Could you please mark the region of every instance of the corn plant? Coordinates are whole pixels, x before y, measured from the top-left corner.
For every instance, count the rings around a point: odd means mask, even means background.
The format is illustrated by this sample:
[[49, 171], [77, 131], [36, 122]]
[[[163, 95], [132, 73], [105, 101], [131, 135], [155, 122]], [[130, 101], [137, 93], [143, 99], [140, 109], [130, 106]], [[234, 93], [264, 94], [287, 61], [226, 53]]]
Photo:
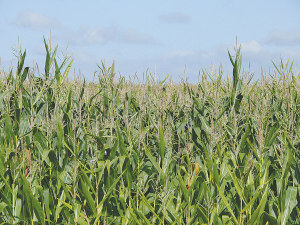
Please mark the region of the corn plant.
[[73, 61], [72, 57], [66, 55], [60, 62], [56, 55], [58, 45], [52, 52], [51, 43], [44, 40], [46, 56], [44, 73], [38, 74], [35, 67], [25, 67], [26, 51], [18, 50], [18, 62], [16, 70], [11, 69], [8, 73], [1, 71], [0, 92], [0, 224], [300, 224], [300, 189], [299, 130], [300, 120], [299, 75], [293, 73], [292, 66], [282, 61], [273, 74], [269, 74], [270, 80], [261, 80], [251, 83], [251, 78], [242, 78], [241, 63], [241, 46], [236, 51], [235, 56], [228, 54], [233, 67], [233, 80], [224, 80], [222, 72], [202, 70], [202, 81], [196, 84], [189, 84], [184, 81], [178, 84], [168, 83], [168, 77], [159, 82], [150, 74], [144, 83], [134, 80], [126, 81], [124, 77], [117, 78], [113, 64], [107, 67], [103, 61], [99, 66], [98, 80], [91, 82], [79, 78], [71, 80], [68, 76]]

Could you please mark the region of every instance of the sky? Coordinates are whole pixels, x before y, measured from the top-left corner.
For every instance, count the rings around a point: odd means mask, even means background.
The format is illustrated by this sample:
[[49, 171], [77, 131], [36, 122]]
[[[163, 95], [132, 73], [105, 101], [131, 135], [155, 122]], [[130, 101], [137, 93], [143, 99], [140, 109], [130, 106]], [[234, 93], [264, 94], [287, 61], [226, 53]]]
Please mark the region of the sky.
[[110, 66], [114, 60], [116, 74], [123, 76], [127, 79], [137, 77], [142, 81], [145, 76], [150, 74], [161, 80], [169, 74], [175, 82], [184, 79], [191, 83], [197, 82], [202, 70], [210, 71], [214, 69], [218, 71], [221, 63], [225, 76], [233, 70], [228, 55], [228, 49], [233, 55], [236, 42], [240, 44], [243, 62], [242, 67], [254, 75], [254, 79], [261, 79], [261, 68], [274, 71], [272, 61], [278, 66], [281, 59], [293, 61], [296, 74], [300, 65], [300, 0], [258, 0], [246, 1], [242, 0], [182, 1], [173, 0], [157, 1], [130, 0], [99, 1], [56, 0], [48, 1], [23, 1], [19, 0], [11, 1], [0, 0], [0, 55], [1, 59], [0, 70], [8, 72], [11, 66], [15, 67], [17, 63], [14, 50], [20, 42], [22, 50], [26, 49], [26, 56], [25, 65], [33, 68], [33, 63], [38, 64], [41, 74], [43, 71], [46, 55], [43, 37], [50, 38], [50, 30], [52, 51], [58, 44], [58, 57], [62, 58], [62, 52], [73, 56], [74, 62], [70, 73], [70, 77], [79, 76], [79, 71], [87, 80], [92, 80], [99, 69], [97, 65], [104, 61], [106, 66]]

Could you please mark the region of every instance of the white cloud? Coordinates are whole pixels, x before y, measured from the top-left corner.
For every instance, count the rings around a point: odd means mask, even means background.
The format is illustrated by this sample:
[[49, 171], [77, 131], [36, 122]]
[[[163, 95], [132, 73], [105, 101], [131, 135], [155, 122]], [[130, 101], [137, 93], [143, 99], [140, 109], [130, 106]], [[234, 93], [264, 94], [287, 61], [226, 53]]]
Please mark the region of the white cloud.
[[59, 20], [51, 17], [49, 17], [43, 14], [29, 10], [25, 10], [18, 13], [16, 20], [15, 19], [14, 24], [20, 27], [27, 27], [33, 29], [49, 29], [58, 28], [62, 27], [62, 26]]
[[91, 63], [97, 65], [95, 64], [96, 60], [93, 56], [83, 51], [74, 51], [75, 60], [81, 63]]
[[88, 26], [81, 26], [78, 32], [84, 43], [91, 44], [96, 43], [100, 44], [104, 44], [115, 39], [116, 33], [116, 28], [112, 27], [103, 27], [91, 28]]
[[241, 51], [245, 53], [249, 53], [247, 52], [254, 53], [258, 53], [263, 50], [263, 48], [257, 41], [253, 40], [252, 41], [245, 43], [241, 43]]
[[296, 30], [292, 32], [287, 32], [280, 30], [275, 30], [271, 32], [265, 40], [264, 42], [267, 44], [274, 44], [280, 46], [289, 46], [300, 45], [300, 30]]
[[173, 12], [168, 14], [162, 15], [160, 16], [159, 19], [164, 22], [171, 23], [188, 23], [190, 19], [188, 16], [182, 13], [178, 12]]
[[147, 34], [143, 34], [139, 33], [133, 29], [126, 29], [128, 30], [121, 31], [118, 36], [119, 36], [118, 39], [119, 41], [127, 43], [140, 44], [151, 44], [155, 43], [154, 38]]
[[110, 42], [117, 42], [135, 44], [155, 44], [156, 42], [153, 37], [147, 34], [140, 33], [133, 29], [121, 29], [113, 26], [109, 27], [103, 27], [99, 26], [94, 28], [87, 26], [81, 26], [77, 32], [71, 31], [72, 30], [64, 31], [58, 36], [65, 41], [71, 44], [76, 45], [83, 45], [102, 44], [106, 44]]
[[166, 53], [165, 52], [164, 58], [166, 59], [175, 58], [173, 57], [178, 57], [182, 58], [191, 56], [195, 55], [195, 52], [190, 50], [191, 51], [185, 51], [173, 50], [175, 51], [170, 51]]

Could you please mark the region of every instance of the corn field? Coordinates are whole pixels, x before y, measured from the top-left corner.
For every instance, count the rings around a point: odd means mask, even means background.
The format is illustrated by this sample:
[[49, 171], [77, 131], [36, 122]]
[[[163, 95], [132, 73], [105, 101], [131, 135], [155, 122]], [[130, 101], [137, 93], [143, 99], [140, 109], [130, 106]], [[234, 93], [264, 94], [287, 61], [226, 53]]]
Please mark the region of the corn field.
[[45, 69], [40, 76], [35, 68], [24, 67], [26, 52], [19, 49], [17, 68], [6, 73], [1, 71], [0, 89], [0, 224], [221, 224], [300, 224], [300, 74], [293, 73], [292, 64], [281, 61], [280, 65], [274, 65], [274, 74], [269, 74], [268, 78], [252, 82], [250, 77], [241, 76], [241, 48], [236, 49], [235, 55], [228, 54], [233, 67], [232, 79], [224, 79], [222, 71], [212, 73], [202, 70], [202, 80], [195, 84], [183, 82], [175, 84], [167, 80], [157, 81], [149, 74], [145, 82], [131, 81], [116, 76], [113, 63], [109, 68], [103, 63], [99, 67], [98, 80], [89, 83], [83, 79], [70, 79], [69, 73], [73, 62], [71, 56], [59, 61], [56, 56], [57, 47], [52, 51], [51, 44], [44, 39], [46, 51]]

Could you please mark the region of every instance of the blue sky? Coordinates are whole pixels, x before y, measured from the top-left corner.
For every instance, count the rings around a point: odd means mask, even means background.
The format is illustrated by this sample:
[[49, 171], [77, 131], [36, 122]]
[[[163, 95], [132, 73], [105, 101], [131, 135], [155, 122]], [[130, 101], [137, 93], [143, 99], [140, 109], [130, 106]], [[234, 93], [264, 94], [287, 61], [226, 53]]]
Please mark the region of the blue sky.
[[227, 49], [234, 50], [237, 35], [238, 43], [242, 45], [243, 67], [247, 69], [254, 73], [256, 79], [260, 78], [261, 67], [273, 70], [271, 59], [278, 65], [280, 58], [293, 60], [295, 69], [300, 67], [300, 0], [268, 0], [260, 1], [256, 0], [248, 1], [239, 0], [209, 1], [178, 1], [174, 0], [158, 1], [154, 0], [150, 1], [86, 1], [66, 0], [38, 1], [34, 0], [28, 1], [0, 1], [0, 30], [1, 38], [0, 45], [1, 69], [7, 72], [11, 64], [16, 65], [16, 59], [13, 54], [12, 48], [18, 45], [18, 36], [21, 45], [27, 52], [26, 65], [33, 67], [33, 60], [38, 63], [41, 73], [45, 59], [45, 51], [43, 43], [43, 36], [49, 37], [51, 28], [51, 38], [53, 47], [57, 44], [59, 52], [65, 52], [66, 48], [69, 54], [73, 54], [74, 62], [71, 73], [78, 75], [79, 69], [86, 78], [91, 80], [97, 67], [96, 63], [100, 64], [103, 59], [109, 66], [114, 59], [116, 72], [127, 78], [136, 74], [141, 79], [147, 70], [157, 74], [162, 78], [169, 74], [177, 81], [185, 76], [191, 82], [197, 82], [200, 70], [205, 68], [210, 72], [212, 64], [216, 70], [222, 62], [224, 73], [232, 70], [228, 56]]

